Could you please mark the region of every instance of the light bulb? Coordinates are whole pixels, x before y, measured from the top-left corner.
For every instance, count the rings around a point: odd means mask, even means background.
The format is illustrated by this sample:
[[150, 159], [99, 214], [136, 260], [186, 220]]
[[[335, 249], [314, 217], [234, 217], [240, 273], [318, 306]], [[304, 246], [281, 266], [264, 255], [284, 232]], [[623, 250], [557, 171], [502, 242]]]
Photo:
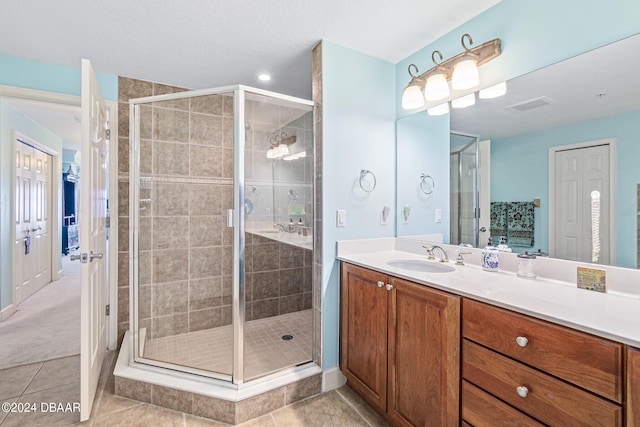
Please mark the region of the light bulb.
[[507, 90], [506, 83], [506, 81], [484, 89], [479, 91], [479, 99], [491, 99], [499, 97], [505, 95]]
[[427, 111], [428, 115], [433, 116], [438, 116], [446, 114], [449, 112], [449, 103], [445, 103], [428, 109]]
[[404, 89], [402, 99], [402, 108], [406, 110], [410, 110], [419, 108], [424, 106], [425, 101], [424, 96], [421, 89], [418, 85], [412, 83]]
[[465, 108], [471, 106], [475, 104], [475, 95], [476, 94], [472, 93], [459, 98], [454, 100], [452, 100], [452, 107], [455, 108]]
[[455, 65], [452, 77], [451, 83], [453, 90], [460, 91], [466, 90], [474, 87], [479, 84], [479, 73], [476, 61], [471, 57], [467, 55], [459, 62]]
[[432, 75], [427, 79], [424, 92], [425, 99], [428, 101], [438, 101], [443, 99], [449, 96], [449, 88], [448, 83], [444, 74], [440, 72]]

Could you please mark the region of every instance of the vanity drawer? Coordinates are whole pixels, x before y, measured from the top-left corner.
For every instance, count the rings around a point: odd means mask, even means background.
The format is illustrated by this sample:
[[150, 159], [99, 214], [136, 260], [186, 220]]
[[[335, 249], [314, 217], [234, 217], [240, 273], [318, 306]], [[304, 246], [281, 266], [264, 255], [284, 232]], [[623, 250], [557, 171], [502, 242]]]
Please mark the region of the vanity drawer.
[[462, 418], [471, 425], [475, 427], [510, 427], [514, 426], [529, 427], [540, 427], [545, 426], [539, 422], [490, 395], [469, 382], [462, 380]]
[[463, 340], [462, 367], [463, 378], [518, 409], [546, 424], [553, 426], [576, 426], [581, 425], [622, 426], [622, 410], [621, 406], [601, 398], [497, 353], [465, 339]]
[[621, 344], [581, 332], [482, 303], [466, 298], [463, 303], [463, 337], [469, 339], [594, 392], [621, 404], [623, 391], [622, 370], [623, 348]]

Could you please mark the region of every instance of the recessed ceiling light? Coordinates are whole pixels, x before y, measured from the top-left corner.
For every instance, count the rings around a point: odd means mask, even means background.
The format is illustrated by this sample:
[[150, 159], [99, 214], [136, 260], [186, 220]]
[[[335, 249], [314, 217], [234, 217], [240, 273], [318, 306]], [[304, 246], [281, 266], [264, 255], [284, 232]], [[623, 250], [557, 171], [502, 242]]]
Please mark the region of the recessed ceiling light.
[[260, 74], [258, 77], [259, 80], [264, 81], [269, 81], [271, 80], [271, 76], [268, 74]]

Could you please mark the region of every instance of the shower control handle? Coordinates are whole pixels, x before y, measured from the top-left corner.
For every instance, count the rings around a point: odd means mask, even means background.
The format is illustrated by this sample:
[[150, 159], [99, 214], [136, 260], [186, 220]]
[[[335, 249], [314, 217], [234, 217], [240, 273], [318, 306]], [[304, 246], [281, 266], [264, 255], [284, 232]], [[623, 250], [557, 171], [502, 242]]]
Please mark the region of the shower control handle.
[[233, 228], [233, 209], [228, 209], [227, 212], [227, 227], [229, 228]]

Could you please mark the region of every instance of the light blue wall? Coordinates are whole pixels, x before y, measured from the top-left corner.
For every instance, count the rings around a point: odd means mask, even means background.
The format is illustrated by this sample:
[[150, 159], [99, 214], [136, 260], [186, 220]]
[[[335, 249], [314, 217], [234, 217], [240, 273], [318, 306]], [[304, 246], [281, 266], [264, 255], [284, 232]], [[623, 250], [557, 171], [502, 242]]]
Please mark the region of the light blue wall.
[[[15, 130], [58, 153], [62, 153], [62, 140], [7, 103], [7, 101], [0, 99], [0, 199], [1, 203], [0, 212], [0, 310], [12, 304], [13, 260], [13, 251], [11, 207], [11, 200], [15, 183], [14, 171], [15, 167], [13, 162], [15, 158], [13, 139]], [[58, 264], [60, 263], [61, 243], [59, 240], [58, 245]], [[61, 180], [61, 175], [58, 171], [54, 171], [54, 179]], [[54, 208], [53, 215], [60, 217], [59, 209]]]
[[[81, 95], [81, 75], [80, 62], [78, 68], [56, 65], [3, 55], [0, 55], [0, 85], [12, 86], [79, 96]], [[118, 97], [118, 76], [109, 74], [95, 73], [104, 99], [108, 100], [117, 101]]]
[[[397, 173], [397, 195], [398, 207], [397, 236], [443, 233], [445, 243], [449, 242], [450, 216], [450, 206], [449, 199], [450, 189], [449, 162], [442, 162], [443, 158], [449, 159], [449, 146], [448, 142], [450, 137], [449, 115], [437, 116], [429, 116], [425, 112], [406, 117], [397, 122], [397, 163], [403, 169]], [[425, 194], [420, 188], [420, 177], [422, 173], [430, 175], [433, 179], [435, 185], [431, 194]], [[412, 208], [407, 224], [402, 223], [402, 209], [407, 203]], [[442, 223], [435, 223], [435, 209], [442, 209]]]
[[407, 70], [408, 64], [415, 63], [422, 73], [432, 67], [431, 52], [438, 49], [447, 59], [463, 51], [460, 41], [462, 35], [467, 32], [472, 36], [475, 46], [498, 37], [502, 40], [502, 55], [480, 68], [481, 88], [504, 81], [631, 35], [640, 32], [640, 2], [636, 0], [539, 0], [535, 1], [503, 0], [498, 4], [396, 64], [396, 106], [398, 118], [413, 113], [401, 109], [401, 92], [410, 80]]
[[[503, 55], [481, 67], [481, 87], [487, 87], [631, 35], [640, 32], [640, 2], [633, 0], [582, 1], [576, 0], [540, 0], [533, 2], [518, 0], [503, 0], [495, 6], [395, 65], [395, 74], [372, 85], [372, 78], [378, 79], [387, 74], [387, 64], [327, 43], [323, 54], [324, 92], [324, 126], [323, 209], [324, 228], [323, 269], [324, 311], [323, 368], [327, 369], [337, 365], [338, 331], [338, 275], [334, 244], [336, 240], [390, 235], [389, 231], [376, 224], [379, 209], [393, 197], [377, 192], [364, 208], [353, 206], [348, 197], [349, 187], [362, 167], [371, 168], [380, 162], [392, 163], [393, 153], [387, 138], [387, 105], [383, 105], [389, 96], [395, 97], [394, 107], [397, 118], [412, 114], [401, 109], [401, 93], [408, 82], [407, 66], [415, 62], [422, 72], [431, 67], [431, 52], [439, 49], [447, 59], [461, 52], [460, 37], [467, 32], [479, 44], [497, 37], [502, 39]], [[335, 212], [337, 208], [347, 208], [347, 229], [335, 229]], [[362, 150], [348, 145], [357, 140], [357, 148], [383, 137], [385, 143], [369, 150]], [[385, 178], [393, 182], [394, 176], [384, 172]], [[393, 88], [393, 95], [388, 95], [389, 85]], [[381, 134], [380, 126], [384, 126], [384, 138]], [[379, 64], [364, 68], [365, 64]], [[355, 134], [357, 139], [348, 137]]]
[[[322, 288], [323, 296], [323, 367], [330, 368], [338, 365], [339, 284], [339, 264], [336, 260], [336, 241], [341, 240], [394, 236], [394, 217], [390, 218], [389, 225], [380, 225], [380, 212], [385, 204], [395, 207], [395, 146], [394, 65], [323, 40], [322, 51], [323, 95], [323, 157], [322, 161], [323, 197], [323, 252], [322, 256], [323, 266]], [[361, 169], [369, 169], [375, 174], [377, 181], [376, 189], [368, 194], [359, 189], [358, 182]], [[346, 228], [336, 228], [336, 209], [346, 209]]]
[[548, 229], [549, 147], [614, 137], [617, 142], [616, 168], [614, 172], [616, 179], [616, 219], [617, 265], [623, 267], [636, 268], [637, 258], [637, 233], [633, 232], [636, 228], [637, 206], [637, 185], [640, 181], [640, 111], [621, 115], [594, 120], [557, 128], [491, 141], [491, 201], [516, 201], [541, 199], [541, 209], [535, 209], [535, 247], [548, 250]]
[[[6, 308], [11, 302], [11, 286], [13, 273], [11, 264], [13, 247], [11, 240], [11, 220], [9, 208], [10, 204], [13, 179], [13, 171], [12, 162], [14, 157], [11, 143], [12, 129], [19, 129], [28, 136], [62, 154], [62, 143], [46, 142], [51, 136], [50, 132], [31, 121], [10, 106], [0, 100], [2, 107], [0, 111], [0, 162], [2, 169], [0, 176], [0, 199], [2, 203], [0, 210], [0, 308]], [[81, 96], [81, 71], [79, 63], [78, 68], [68, 67], [12, 57], [0, 54], [0, 85], [11, 86], [65, 94], [77, 96]], [[118, 101], [118, 77], [114, 75], [96, 73], [103, 97], [108, 100]]]

